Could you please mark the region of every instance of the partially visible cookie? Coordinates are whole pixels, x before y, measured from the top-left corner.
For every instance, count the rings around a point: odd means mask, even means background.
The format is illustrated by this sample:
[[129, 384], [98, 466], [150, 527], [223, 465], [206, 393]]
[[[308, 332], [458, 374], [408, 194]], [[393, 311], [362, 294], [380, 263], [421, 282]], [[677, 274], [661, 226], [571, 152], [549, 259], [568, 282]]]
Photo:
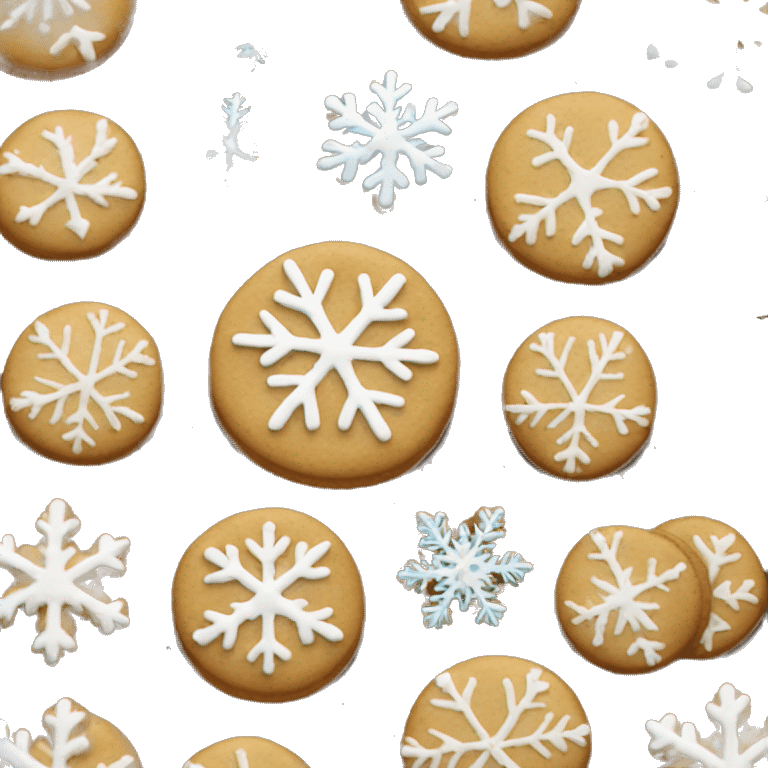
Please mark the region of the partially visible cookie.
[[253, 737], [233, 737], [213, 744], [196, 753], [184, 764], [183, 768], [258, 768], [263, 765], [272, 768], [308, 768], [305, 762], [292, 752], [276, 743], [263, 738]]

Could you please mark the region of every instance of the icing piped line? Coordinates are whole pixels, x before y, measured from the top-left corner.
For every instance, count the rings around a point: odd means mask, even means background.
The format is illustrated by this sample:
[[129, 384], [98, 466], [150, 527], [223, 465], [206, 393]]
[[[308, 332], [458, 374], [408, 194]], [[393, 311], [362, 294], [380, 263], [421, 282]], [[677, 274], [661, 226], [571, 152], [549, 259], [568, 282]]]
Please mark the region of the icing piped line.
[[73, 43], [85, 61], [90, 62], [95, 61], [96, 57], [96, 52], [93, 43], [103, 41], [107, 36], [100, 32], [86, 30], [74, 24], [69, 31], [61, 35], [48, 51], [53, 55], [57, 56], [68, 46]]

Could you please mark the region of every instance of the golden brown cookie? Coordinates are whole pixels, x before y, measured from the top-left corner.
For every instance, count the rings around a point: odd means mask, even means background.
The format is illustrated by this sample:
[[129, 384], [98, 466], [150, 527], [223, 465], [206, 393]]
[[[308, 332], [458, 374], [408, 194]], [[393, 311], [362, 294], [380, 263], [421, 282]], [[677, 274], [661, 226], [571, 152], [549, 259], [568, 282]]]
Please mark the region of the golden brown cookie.
[[205, 680], [234, 697], [262, 701], [286, 701], [305, 697], [334, 680], [352, 659], [361, 638], [364, 615], [364, 599], [360, 576], [352, 556], [342, 542], [329, 528], [310, 516], [288, 509], [261, 509], [238, 513], [214, 525], [191, 544], [181, 559], [173, 583], [173, 612], [177, 635], [189, 660]]
[[135, 8], [135, 0], [3, 0], [0, 4], [0, 68], [12, 74], [41, 79], [60, 78], [78, 74], [101, 64], [120, 46], [129, 31]]
[[367, 246], [343, 242], [325, 242], [293, 250], [266, 265], [243, 285], [226, 306], [217, 324], [210, 355], [210, 382], [213, 407], [225, 431], [250, 458], [268, 470], [292, 480], [321, 487], [360, 487], [394, 478], [417, 464], [436, 446], [450, 418], [457, 390], [458, 348], [451, 321], [440, 300], [422, 276], [399, 259]]
[[158, 351], [152, 337], [134, 318], [117, 308], [101, 303], [79, 302], [61, 306], [42, 315], [23, 331], [11, 350], [2, 377], [2, 390], [7, 418], [16, 434], [32, 449], [51, 459], [74, 464], [100, 464], [120, 458], [137, 448], [150, 433], [160, 413], [162, 394], [162, 375]]
[[607, 526], [592, 531], [578, 542], [565, 559], [556, 583], [556, 612], [562, 628], [575, 650], [594, 664], [617, 673], [640, 673], [659, 669], [684, 654], [701, 635], [709, 614], [710, 593], [704, 572], [697, 568], [692, 556], [669, 536], [628, 526]]
[[768, 606], [768, 578], [756, 554], [744, 537], [725, 523], [704, 517], [690, 516], [668, 521], [656, 527], [654, 531], [671, 535], [693, 547], [705, 565], [711, 590], [711, 610], [707, 627], [689, 654], [696, 658], [712, 658], [728, 651], [747, 638], [763, 617]]
[[307, 768], [307, 764], [291, 751], [269, 740], [256, 737], [234, 737], [213, 744], [198, 752], [184, 764], [184, 768], [258, 768], [263, 765], [272, 768]]
[[526, 458], [539, 468], [562, 478], [584, 480], [603, 476], [621, 469], [639, 452], [649, 438], [655, 411], [656, 393], [655, 377], [649, 361], [639, 343], [622, 327], [609, 321], [590, 317], [571, 317], [557, 320], [539, 329], [521, 344], [510, 361], [504, 377], [502, 398], [506, 419], [515, 442]]
[[44, 113], [29, 120], [16, 129], [0, 147], [0, 233], [20, 250], [37, 257], [49, 259], [76, 259], [96, 256], [111, 248], [132, 229], [142, 209], [145, 195], [145, 175], [141, 156], [131, 137], [118, 125], [99, 115], [74, 109]]
[[32, 739], [29, 731], [22, 729], [16, 731], [11, 739], [0, 739], [0, 761], [6, 761], [13, 765], [25, 766], [65, 768], [95, 768], [103, 766], [110, 768], [141, 768], [141, 763], [135, 749], [125, 735], [111, 723], [93, 714], [71, 699], [63, 698], [43, 714], [43, 725], [47, 735]]
[[406, 723], [400, 752], [406, 768], [418, 766], [468, 768], [473, 765], [483, 765], [487, 768], [507, 768], [514, 765], [523, 768], [583, 768], [588, 764], [591, 750], [590, 730], [585, 713], [576, 695], [564, 681], [544, 666], [524, 659], [506, 656], [481, 656], [458, 663], [439, 675], [419, 694]]
[[490, 218], [501, 242], [520, 263], [541, 274], [562, 281], [594, 284], [621, 280], [644, 265], [662, 247], [677, 207], [679, 183], [675, 159], [662, 131], [632, 104], [605, 94], [588, 92], [564, 94], [543, 100], [523, 111], [504, 130], [493, 149], [487, 172], [487, 195]]
[[579, 0], [438, 0], [401, 0], [407, 15], [418, 31], [433, 43], [451, 52], [465, 57], [489, 59], [502, 59], [518, 57], [542, 48], [557, 39], [567, 27], [578, 7]]

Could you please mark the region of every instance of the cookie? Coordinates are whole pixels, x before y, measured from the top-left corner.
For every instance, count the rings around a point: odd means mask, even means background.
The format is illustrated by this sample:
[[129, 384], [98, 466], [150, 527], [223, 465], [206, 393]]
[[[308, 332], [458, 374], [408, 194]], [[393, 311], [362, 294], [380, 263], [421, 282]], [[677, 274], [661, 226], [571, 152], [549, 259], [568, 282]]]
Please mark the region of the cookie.
[[690, 655], [696, 658], [712, 658], [730, 650], [748, 637], [763, 617], [768, 607], [768, 580], [759, 559], [750, 545], [736, 530], [724, 523], [706, 517], [690, 516], [667, 521], [653, 529], [657, 532], [671, 535], [685, 542], [694, 549], [705, 565], [711, 590], [711, 610], [707, 627]]
[[158, 352], [152, 337], [136, 320], [120, 309], [101, 303], [79, 302], [61, 306], [42, 315], [23, 331], [11, 350], [2, 377], [2, 390], [7, 418], [16, 434], [32, 449], [51, 459], [71, 464], [100, 464], [120, 458], [134, 450], [147, 438], [159, 416], [162, 396], [162, 375]]
[[93, 714], [69, 698], [62, 698], [43, 714], [43, 725], [47, 735], [38, 737], [33, 740], [29, 731], [20, 728], [11, 738], [0, 738], [0, 762], [4, 761], [15, 768], [45, 768], [50, 765], [59, 768], [99, 768], [99, 766], [113, 768], [141, 768], [141, 763], [135, 749], [125, 735], [111, 723]]
[[210, 353], [210, 387], [213, 406], [224, 430], [248, 457], [266, 469], [288, 479], [314, 486], [348, 488], [375, 484], [396, 477], [419, 463], [438, 444], [451, 416], [458, 383], [458, 348], [451, 321], [439, 298], [421, 276], [404, 262], [382, 251], [354, 243], [325, 242], [293, 250], [266, 265], [239, 289], [224, 309], [216, 328]]
[[271, 741], [256, 737], [234, 737], [213, 744], [198, 752], [184, 764], [183, 768], [255, 768], [266, 765], [272, 768], [307, 768], [307, 764], [291, 751]]
[[621, 280], [646, 264], [661, 248], [672, 223], [677, 206], [679, 183], [674, 156], [661, 130], [642, 112], [630, 103], [606, 94], [588, 92], [566, 94], [548, 98], [526, 109], [509, 124], [495, 144], [487, 171], [487, 195], [489, 215], [500, 241], [518, 261], [534, 271], [559, 281], [595, 284]]
[[583, 768], [588, 764], [591, 750], [590, 731], [586, 715], [576, 695], [564, 681], [544, 666], [524, 659], [506, 656], [481, 656], [456, 664], [436, 677], [417, 698], [406, 723], [401, 752], [405, 768], [416, 768], [427, 765], [431, 768], [446, 768], [475, 765], [490, 768]]
[[521, 452], [535, 466], [558, 477], [577, 480], [593, 479], [618, 471], [634, 458], [649, 439], [655, 411], [656, 395], [655, 377], [649, 361], [639, 343], [622, 327], [609, 321], [591, 317], [568, 317], [545, 325], [523, 342], [510, 361], [504, 377], [502, 401], [510, 432]]
[[135, 0], [4, 0], [0, 6], [0, 68], [12, 74], [41, 79], [48, 79], [72, 76], [93, 68], [104, 62], [121, 44], [129, 31], [135, 8]]
[[627, 526], [607, 526], [592, 531], [581, 539], [567, 555], [556, 581], [556, 612], [563, 631], [575, 650], [593, 664], [617, 673], [641, 673], [659, 669], [694, 648], [706, 626], [710, 608], [710, 592], [705, 573], [693, 554], [666, 535]]
[[329, 683], [339, 675], [352, 659], [361, 638], [364, 615], [364, 601], [361, 579], [354, 561], [344, 544], [329, 528], [308, 515], [285, 509], [259, 509], [236, 514], [217, 523], [194, 541], [181, 558], [173, 583], [173, 613], [178, 638], [190, 662], [205, 680], [234, 697], [260, 701], [286, 701], [305, 697]]
[[438, 3], [431, 0], [402, 0], [405, 12], [418, 31], [431, 42], [446, 50], [464, 57], [488, 59], [503, 59], [521, 56], [546, 46], [559, 37], [567, 27], [578, 7], [579, 0], [444, 0]]
[[45, 259], [66, 260], [96, 256], [110, 249], [132, 229], [141, 212], [145, 195], [145, 174], [141, 156], [131, 137], [117, 124], [97, 114], [74, 110], [46, 112], [25, 122], [8, 137], [0, 148], [0, 232], [11, 244], [28, 254]]

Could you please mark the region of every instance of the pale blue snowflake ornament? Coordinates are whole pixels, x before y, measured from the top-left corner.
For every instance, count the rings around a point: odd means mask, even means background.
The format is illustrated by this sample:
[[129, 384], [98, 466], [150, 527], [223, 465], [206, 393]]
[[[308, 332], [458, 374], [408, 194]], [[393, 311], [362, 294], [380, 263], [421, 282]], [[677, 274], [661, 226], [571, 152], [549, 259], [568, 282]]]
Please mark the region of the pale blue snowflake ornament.
[[433, 553], [431, 563], [420, 557], [419, 561], [410, 559], [396, 575], [405, 588], [427, 596], [422, 611], [425, 626], [439, 628], [452, 622], [451, 604], [457, 599], [460, 611], [467, 611], [471, 605], [477, 606], [476, 623], [497, 626], [507, 608], [497, 598], [505, 583], [517, 587], [533, 567], [519, 553], [509, 552], [500, 557], [493, 554], [496, 540], [504, 536], [504, 509], [483, 507], [471, 518], [463, 522], [455, 533], [449, 528], [446, 514], [439, 512], [433, 515], [421, 511], [417, 516], [417, 528], [422, 535], [418, 547]]

